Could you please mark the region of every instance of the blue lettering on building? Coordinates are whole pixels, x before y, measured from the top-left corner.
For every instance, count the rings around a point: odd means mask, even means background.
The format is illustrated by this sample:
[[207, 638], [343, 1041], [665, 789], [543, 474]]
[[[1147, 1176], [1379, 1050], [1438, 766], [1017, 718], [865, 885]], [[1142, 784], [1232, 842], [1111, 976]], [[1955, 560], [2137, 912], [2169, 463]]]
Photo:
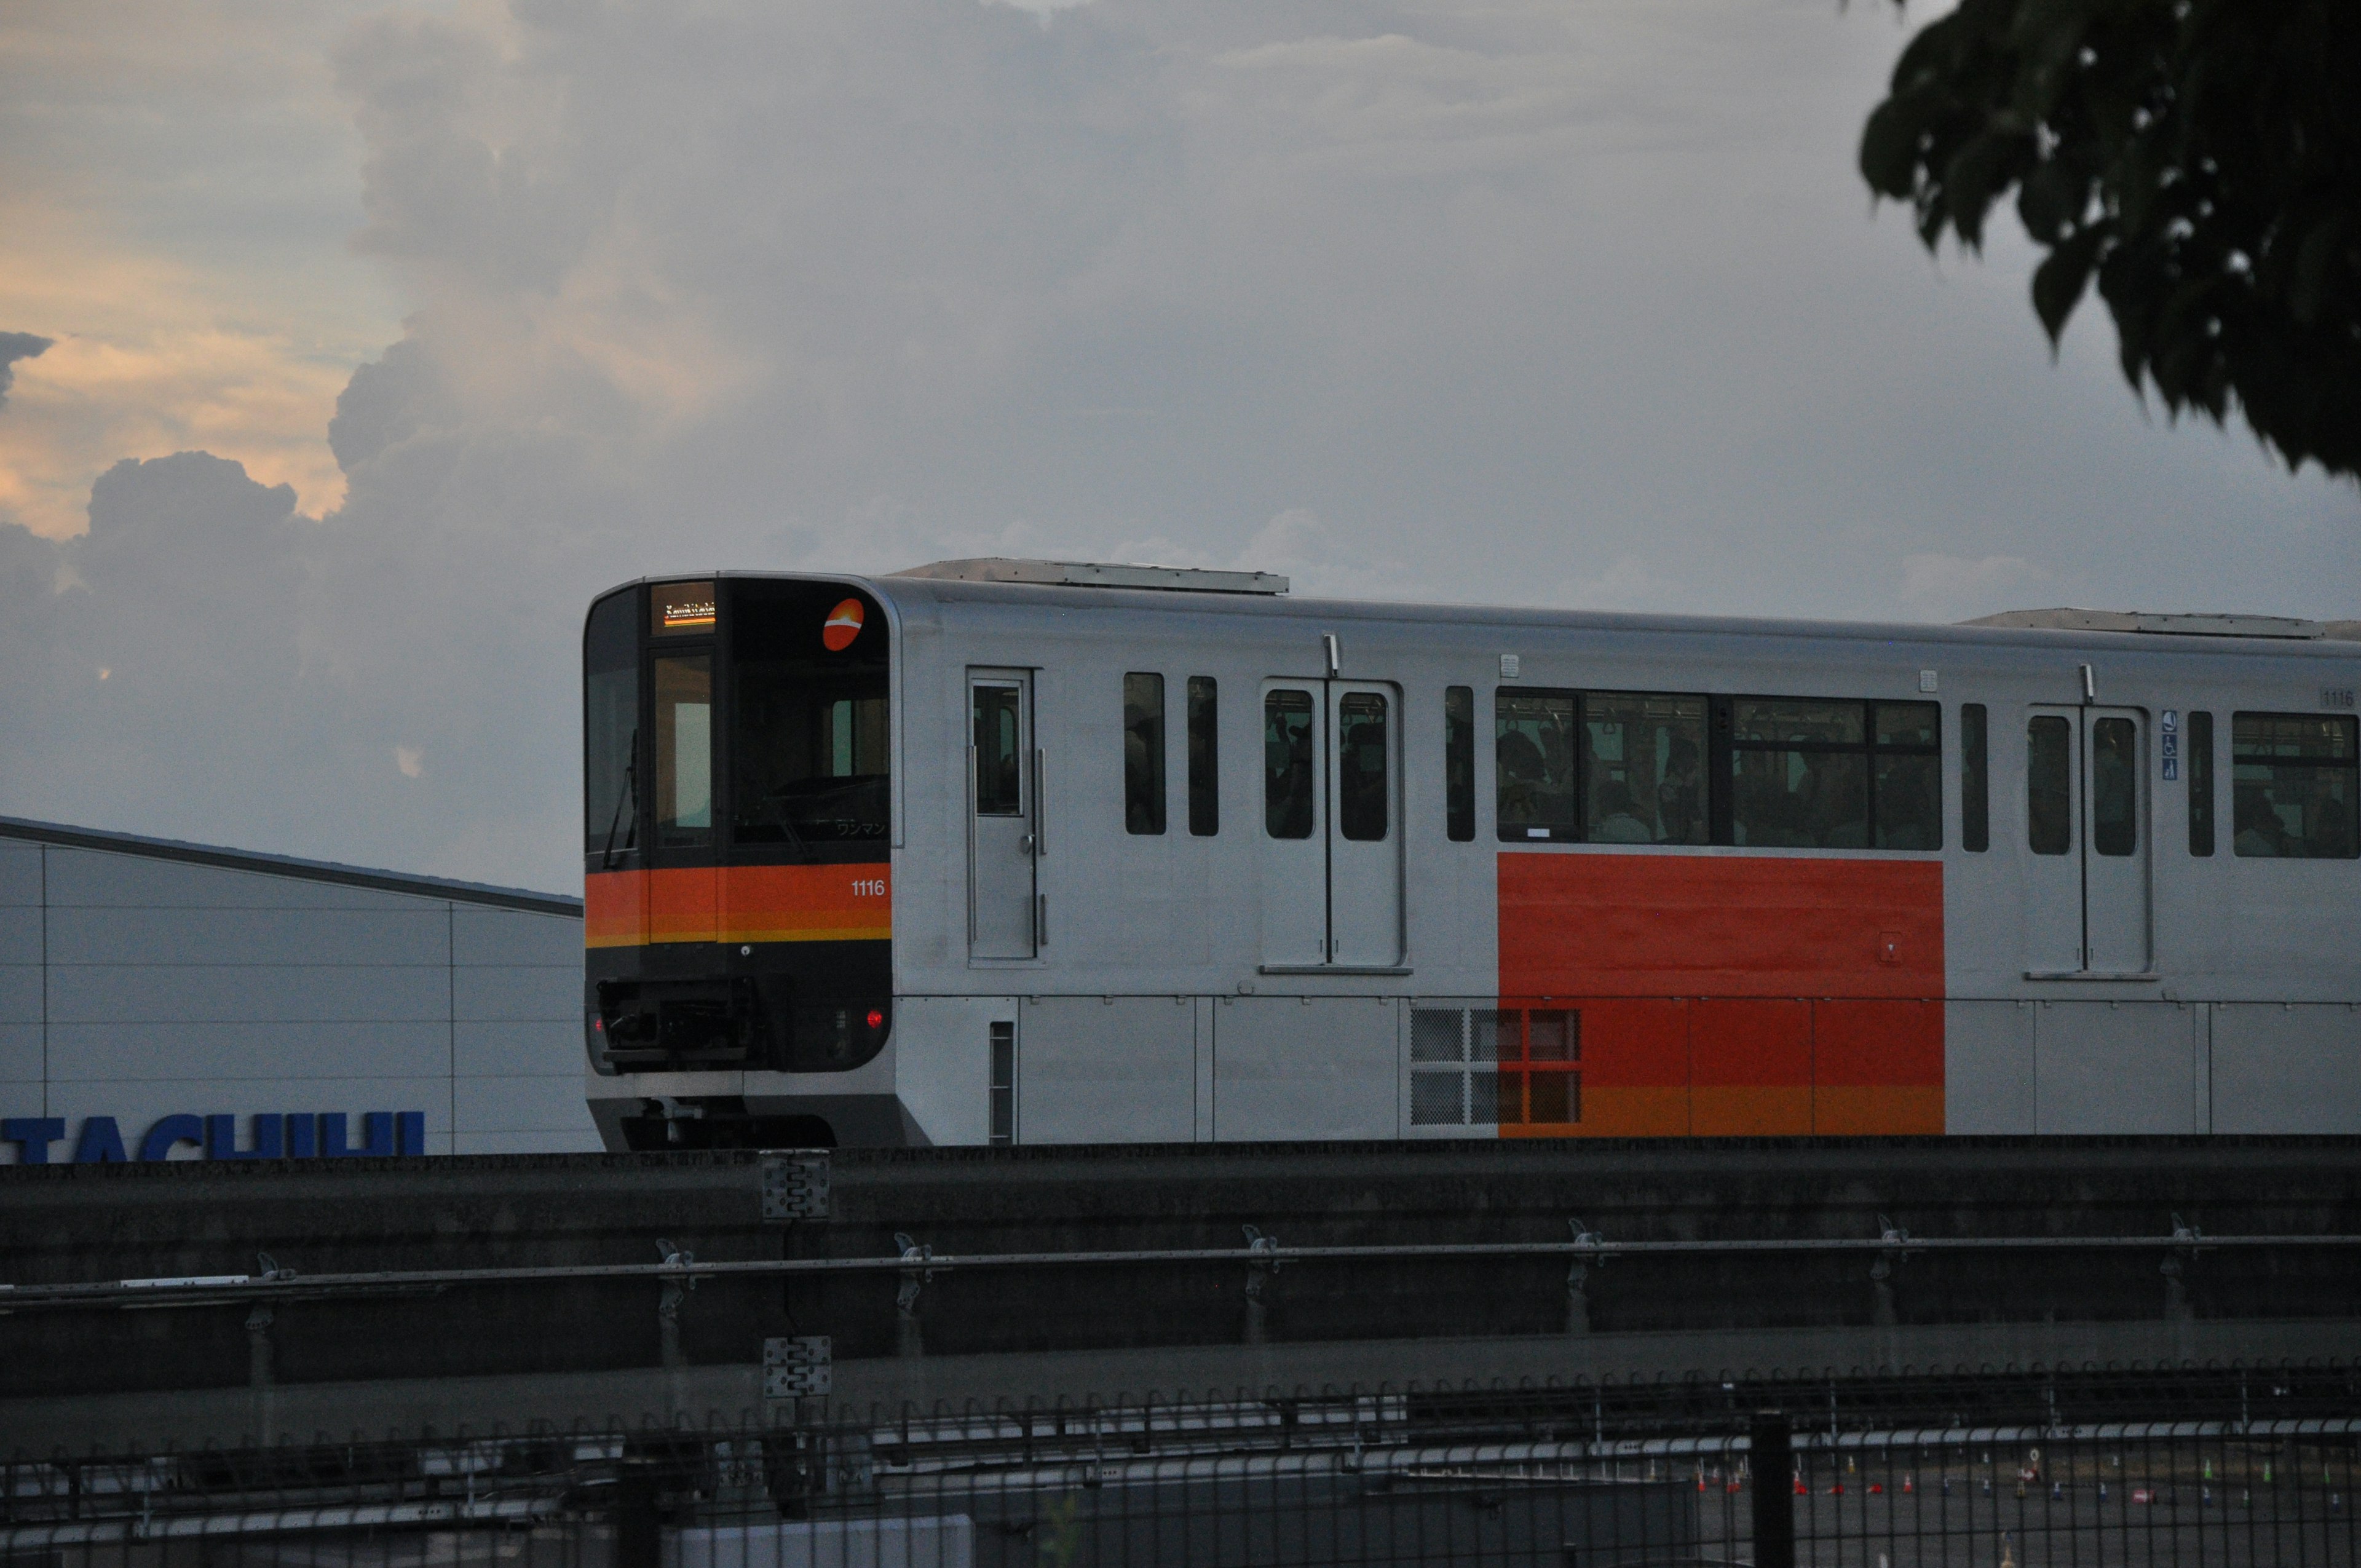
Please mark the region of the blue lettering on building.
[[[374, 1112], [360, 1115], [357, 1140], [346, 1113], [170, 1114], [155, 1121], [134, 1146], [127, 1144], [115, 1117], [85, 1117], [68, 1157], [73, 1163], [118, 1163], [167, 1160], [181, 1146], [193, 1146], [203, 1157], [214, 1159], [261, 1159], [414, 1156], [425, 1154], [424, 1113], [420, 1111]], [[18, 1164], [52, 1164], [52, 1146], [67, 1140], [66, 1122], [55, 1117], [0, 1118], [0, 1142], [16, 1145]]]

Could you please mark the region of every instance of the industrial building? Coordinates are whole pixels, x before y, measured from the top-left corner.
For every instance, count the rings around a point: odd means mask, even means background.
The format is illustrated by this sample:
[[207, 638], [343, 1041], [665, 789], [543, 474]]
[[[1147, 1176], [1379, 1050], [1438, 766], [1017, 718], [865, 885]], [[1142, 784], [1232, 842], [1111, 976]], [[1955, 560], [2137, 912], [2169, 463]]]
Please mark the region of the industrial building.
[[588, 1151], [601, 1146], [586, 1108], [580, 1028], [582, 905], [575, 898], [0, 817], [0, 1162]]

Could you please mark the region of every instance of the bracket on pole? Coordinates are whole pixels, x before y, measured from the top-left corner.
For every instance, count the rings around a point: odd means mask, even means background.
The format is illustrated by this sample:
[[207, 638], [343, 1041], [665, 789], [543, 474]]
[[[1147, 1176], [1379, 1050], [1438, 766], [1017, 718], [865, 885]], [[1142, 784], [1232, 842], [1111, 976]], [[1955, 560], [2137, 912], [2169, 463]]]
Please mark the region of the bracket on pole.
[[1576, 1216], [1568, 1221], [1576, 1252], [1573, 1257], [1565, 1283], [1566, 1299], [1565, 1332], [1571, 1335], [1588, 1333], [1590, 1326], [1587, 1285], [1591, 1268], [1604, 1266], [1610, 1259], [1600, 1251], [1606, 1241], [1603, 1234], [1591, 1230]]
[[1879, 1218], [1883, 1245], [1870, 1271], [1873, 1290], [1873, 1321], [1879, 1327], [1893, 1327], [1898, 1322], [1894, 1296], [1893, 1275], [1908, 1258], [1909, 1232], [1881, 1212]]

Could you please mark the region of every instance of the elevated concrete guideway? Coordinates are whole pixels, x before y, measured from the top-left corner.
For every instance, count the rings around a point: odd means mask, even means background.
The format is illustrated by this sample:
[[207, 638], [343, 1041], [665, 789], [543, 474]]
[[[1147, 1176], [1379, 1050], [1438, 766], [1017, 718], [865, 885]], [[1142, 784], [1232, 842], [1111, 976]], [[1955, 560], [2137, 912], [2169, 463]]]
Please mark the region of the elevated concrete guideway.
[[[2361, 1142], [2312, 1138], [1487, 1144], [838, 1151], [826, 1161], [825, 1216], [764, 1219], [764, 1156], [750, 1153], [36, 1168], [0, 1170], [0, 1270], [24, 1306], [0, 1310], [0, 1429], [69, 1442], [230, 1439], [268, 1425], [283, 1432], [651, 1419], [761, 1404], [765, 1340], [826, 1335], [838, 1401], [1012, 1399], [1266, 1386], [1728, 1376], [1731, 1373], [2073, 1361], [2352, 1359], [2360, 1354]], [[225, 1277], [199, 1303], [47, 1308], [40, 1286]], [[624, 1275], [329, 1283], [320, 1276], [631, 1266]], [[927, 1270], [905, 1247], [949, 1257], [1156, 1252], [1161, 1257]], [[688, 1257], [763, 1269], [666, 1280], [653, 1266]], [[1354, 1257], [1303, 1257], [1325, 1246], [1370, 1249]]]

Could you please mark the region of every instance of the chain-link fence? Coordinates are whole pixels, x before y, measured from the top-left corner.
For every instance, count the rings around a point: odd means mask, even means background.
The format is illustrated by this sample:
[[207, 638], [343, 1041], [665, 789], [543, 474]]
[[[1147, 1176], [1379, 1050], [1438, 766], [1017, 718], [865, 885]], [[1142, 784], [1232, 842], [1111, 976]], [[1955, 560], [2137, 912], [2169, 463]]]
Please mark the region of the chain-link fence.
[[390, 1442], [317, 1438], [231, 1451], [18, 1455], [5, 1465], [5, 1568], [933, 1568], [976, 1564], [1548, 1563], [1617, 1568], [1742, 1563], [1868, 1568], [2355, 1563], [2361, 1553], [2353, 1519], [2361, 1373], [2332, 1366], [2145, 1372], [2095, 1369], [1871, 1379], [1301, 1391], [1044, 1407], [855, 1412], [807, 1402], [631, 1430], [493, 1432]]

